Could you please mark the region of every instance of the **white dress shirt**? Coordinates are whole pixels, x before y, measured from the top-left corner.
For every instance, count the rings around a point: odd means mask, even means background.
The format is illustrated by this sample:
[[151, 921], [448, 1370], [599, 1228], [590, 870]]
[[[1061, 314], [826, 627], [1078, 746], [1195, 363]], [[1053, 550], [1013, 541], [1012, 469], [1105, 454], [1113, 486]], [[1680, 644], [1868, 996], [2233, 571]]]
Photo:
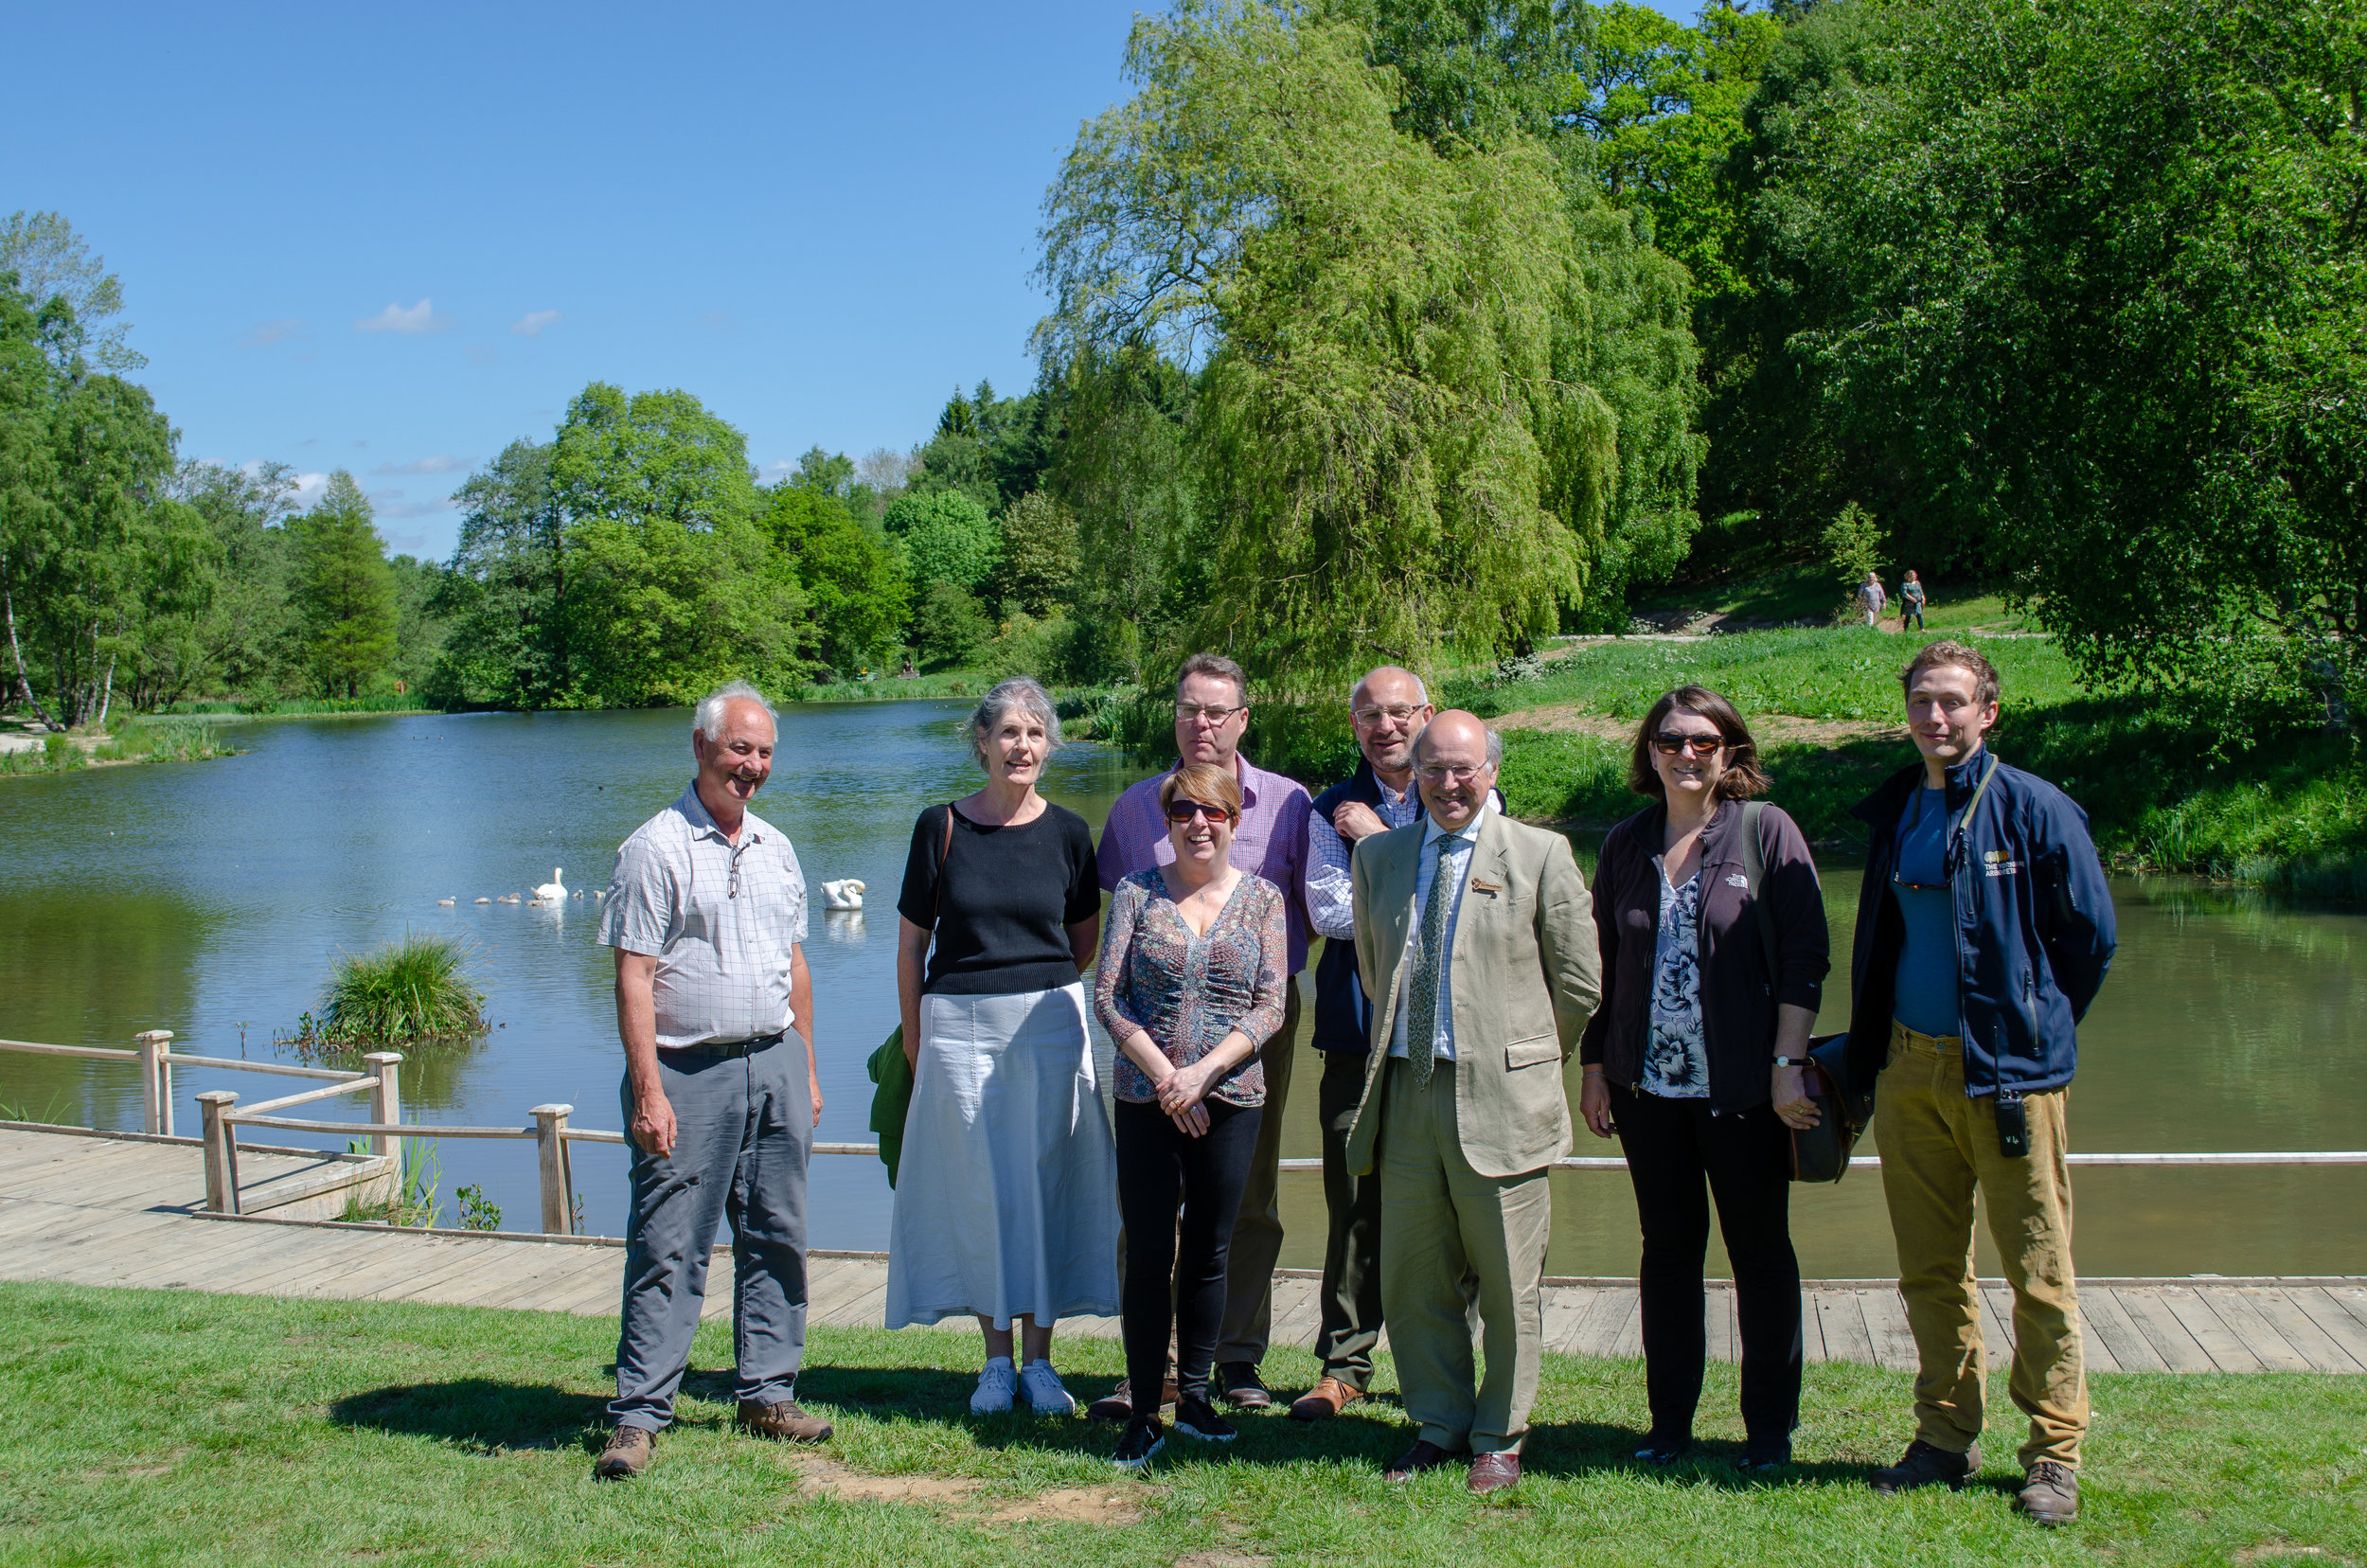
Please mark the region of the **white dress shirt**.
[[[1450, 957], [1461, 902], [1468, 882], [1472, 855], [1481, 828], [1494, 809], [1492, 796], [1463, 829], [1450, 831], [1442, 828], [1433, 818], [1426, 820], [1413, 900], [1414, 917], [1409, 931], [1407, 950], [1399, 970], [1400, 978], [1389, 1056], [1407, 1059], [1411, 983], [1421, 955], [1423, 916], [1435, 876], [1443, 870], [1454, 878], [1443, 940]], [[1433, 1045], [1433, 1060], [1454, 1060], [1450, 960], [1440, 965], [1440, 986]], [[1443, 851], [1433, 846], [1442, 837], [1453, 842]]]

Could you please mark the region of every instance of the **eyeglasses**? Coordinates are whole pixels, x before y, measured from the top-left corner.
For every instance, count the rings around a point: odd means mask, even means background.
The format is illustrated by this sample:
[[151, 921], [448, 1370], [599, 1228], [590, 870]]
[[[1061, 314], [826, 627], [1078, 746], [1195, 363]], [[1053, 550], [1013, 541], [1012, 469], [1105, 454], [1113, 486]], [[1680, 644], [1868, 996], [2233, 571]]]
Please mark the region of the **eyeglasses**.
[[1707, 736], [1678, 734], [1664, 732], [1653, 736], [1653, 746], [1662, 756], [1674, 757], [1681, 753], [1704, 757], [1714, 756], [1727, 744], [1722, 736]]
[[1421, 704], [1371, 705], [1352, 710], [1352, 718], [1359, 723], [1369, 727], [1379, 725], [1384, 719], [1394, 722], [1404, 723], [1421, 713]]
[[1166, 810], [1166, 817], [1171, 824], [1182, 825], [1189, 823], [1196, 817], [1204, 817], [1212, 824], [1233, 821], [1234, 813], [1227, 807], [1204, 804], [1178, 796], [1170, 801]]
[[1220, 726], [1236, 715], [1246, 712], [1246, 704], [1230, 706], [1215, 704], [1202, 704], [1178, 701], [1173, 707], [1178, 721], [1186, 722], [1204, 718], [1211, 726]]
[[1468, 765], [1433, 764], [1420, 767], [1419, 774], [1424, 782], [1434, 784], [1446, 783], [1451, 779], [1473, 779], [1486, 770], [1486, 764]]

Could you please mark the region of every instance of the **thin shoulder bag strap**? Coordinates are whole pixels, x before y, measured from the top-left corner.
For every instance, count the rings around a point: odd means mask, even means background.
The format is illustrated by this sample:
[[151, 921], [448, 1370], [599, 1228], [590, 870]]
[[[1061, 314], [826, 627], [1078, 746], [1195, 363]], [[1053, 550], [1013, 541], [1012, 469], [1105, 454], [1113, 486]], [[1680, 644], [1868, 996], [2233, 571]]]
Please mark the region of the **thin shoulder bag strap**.
[[943, 889], [952, 835], [954, 809], [951, 802], [944, 807], [945, 818], [940, 853], [933, 893], [932, 932], [935, 931], [941, 913]]
[[1952, 876], [1956, 847], [1966, 832], [1970, 820], [2001, 765], [2001, 760], [1991, 753], [1987, 766], [1965, 810], [1959, 816], [1949, 834], [1945, 860], [1949, 872]]

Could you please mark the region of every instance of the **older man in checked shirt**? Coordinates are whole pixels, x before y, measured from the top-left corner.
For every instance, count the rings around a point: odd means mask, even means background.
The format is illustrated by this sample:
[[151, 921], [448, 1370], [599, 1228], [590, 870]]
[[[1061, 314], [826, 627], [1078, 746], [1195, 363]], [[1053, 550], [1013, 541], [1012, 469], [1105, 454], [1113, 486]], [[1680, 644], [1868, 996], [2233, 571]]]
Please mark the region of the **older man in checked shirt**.
[[[1248, 722], [1245, 672], [1222, 655], [1201, 653], [1184, 662], [1175, 690], [1176, 737], [1182, 760], [1231, 767], [1242, 788], [1243, 811], [1233, 840], [1231, 864], [1274, 883], [1284, 895], [1288, 920], [1288, 999], [1283, 1025], [1258, 1051], [1266, 1080], [1265, 1113], [1231, 1244], [1226, 1301], [1213, 1381], [1228, 1402], [1239, 1408], [1265, 1408], [1272, 1399], [1257, 1372], [1271, 1331], [1271, 1280], [1282, 1239], [1276, 1191], [1279, 1143], [1301, 1009], [1297, 976], [1305, 964], [1308, 941], [1305, 898], [1309, 793], [1294, 780], [1254, 767], [1238, 751]], [[1111, 892], [1125, 876], [1175, 859], [1158, 796], [1165, 774], [1130, 786], [1110, 811], [1096, 856], [1101, 886]], [[1090, 1411], [1098, 1419], [1124, 1419], [1132, 1410], [1133, 1390], [1125, 1384]]]
[[668, 1424], [703, 1309], [710, 1250], [720, 1221], [728, 1217], [733, 1236], [737, 1419], [745, 1430], [773, 1438], [818, 1442], [832, 1431], [792, 1399], [804, 1345], [807, 1304], [805, 1198], [812, 1132], [823, 1105], [813, 1067], [810, 978], [800, 947], [808, 928], [806, 884], [788, 837], [747, 809], [769, 774], [776, 736], [774, 713], [756, 688], [734, 682], [700, 703], [691, 738], [698, 775], [679, 798], [635, 831], [621, 846], [603, 911], [601, 940], [615, 950], [617, 1014], [628, 1066], [621, 1097], [633, 1152], [614, 1429], [595, 1471], [604, 1478], [632, 1477], [649, 1466], [655, 1434]]

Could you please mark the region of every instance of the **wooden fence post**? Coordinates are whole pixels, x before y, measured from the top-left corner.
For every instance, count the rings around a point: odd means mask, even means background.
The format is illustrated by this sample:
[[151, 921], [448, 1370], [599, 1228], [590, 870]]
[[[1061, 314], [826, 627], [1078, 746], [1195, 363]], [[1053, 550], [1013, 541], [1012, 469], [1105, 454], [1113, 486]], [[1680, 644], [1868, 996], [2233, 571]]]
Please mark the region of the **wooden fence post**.
[[550, 1235], [570, 1235], [572, 1183], [565, 1133], [572, 1104], [558, 1103], [535, 1106], [530, 1113], [536, 1120], [543, 1233]]
[[[399, 1066], [404, 1057], [399, 1051], [366, 1053], [362, 1060], [374, 1067], [378, 1079], [371, 1096], [371, 1121], [383, 1125], [396, 1125], [401, 1122], [401, 1104], [399, 1081]], [[401, 1188], [403, 1166], [403, 1140], [397, 1136], [380, 1133], [372, 1135], [371, 1145], [373, 1153], [393, 1156], [397, 1177], [398, 1197]]]
[[206, 1207], [211, 1213], [235, 1214], [240, 1213], [234, 1126], [222, 1120], [240, 1096], [232, 1090], [203, 1091], [196, 1096], [203, 1116]]
[[170, 1135], [173, 1130], [173, 1113], [169, 1063], [159, 1059], [169, 1053], [173, 1032], [167, 1030], [151, 1030], [136, 1034], [135, 1041], [141, 1055], [145, 1126], [147, 1133]]

